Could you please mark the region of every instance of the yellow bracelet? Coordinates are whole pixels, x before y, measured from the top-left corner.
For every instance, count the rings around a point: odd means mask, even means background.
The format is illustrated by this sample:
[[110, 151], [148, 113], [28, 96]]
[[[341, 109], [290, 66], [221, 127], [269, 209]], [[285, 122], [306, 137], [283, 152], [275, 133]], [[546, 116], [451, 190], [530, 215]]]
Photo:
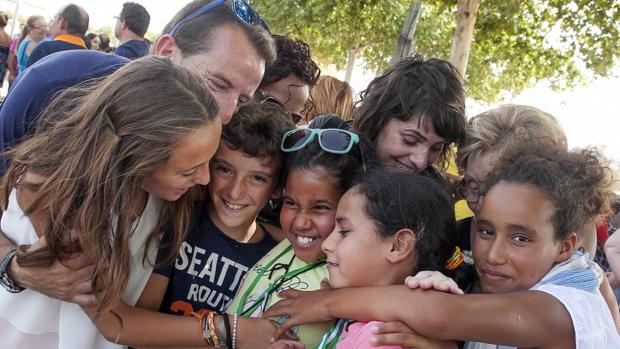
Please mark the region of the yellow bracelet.
[[463, 253], [458, 246], [456, 246], [453, 254], [450, 259], [449, 258], [444, 267], [448, 270], [453, 270], [455, 269], [463, 263], [464, 259], [464, 255]]

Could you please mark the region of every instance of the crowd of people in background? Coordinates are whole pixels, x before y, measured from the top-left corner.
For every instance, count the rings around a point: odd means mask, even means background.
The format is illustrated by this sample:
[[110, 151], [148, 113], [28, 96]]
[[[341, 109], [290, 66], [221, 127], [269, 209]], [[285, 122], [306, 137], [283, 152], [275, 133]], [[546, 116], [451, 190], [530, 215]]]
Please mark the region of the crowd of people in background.
[[89, 25], [89, 14], [78, 5], [70, 4], [62, 8], [49, 22], [41, 15], [34, 15], [27, 18], [26, 23], [20, 24], [21, 32], [12, 38], [5, 30], [9, 20], [8, 14], [0, 11], [0, 88], [4, 82], [6, 75], [10, 86], [19, 73], [46, 55], [60, 51], [78, 49], [85, 49], [114, 54], [131, 59], [137, 59], [148, 54], [152, 43], [145, 36], [150, 23], [150, 14], [140, 3], [126, 2], [117, 17], [115, 15], [114, 35], [118, 43], [118, 47], [112, 46], [108, 34], [88, 32]]
[[[307, 43], [285, 34], [272, 33], [267, 23], [245, 0], [194, 0], [175, 14], [154, 43], [144, 39], [151, 18], [144, 6], [127, 1], [116, 18], [114, 34], [120, 44], [114, 49], [107, 34], [88, 33], [89, 13], [73, 3], [62, 7], [49, 23], [41, 16], [30, 16], [17, 39], [0, 30], [0, 55], [11, 89], [0, 107], [0, 348], [119, 348], [124, 347], [317, 348], [620, 348], [620, 314], [613, 288], [620, 288], [620, 234], [612, 234], [620, 225], [620, 202], [613, 192], [615, 180], [607, 162], [595, 149], [569, 149], [565, 133], [554, 116], [530, 105], [501, 105], [467, 119], [463, 77], [450, 62], [413, 53], [375, 77], [356, 99], [351, 85], [322, 73]], [[471, 212], [455, 215], [455, 204], [464, 199]], [[456, 163], [460, 176], [448, 175], [449, 164]], [[0, 29], [5, 27], [9, 18], [0, 12]]]

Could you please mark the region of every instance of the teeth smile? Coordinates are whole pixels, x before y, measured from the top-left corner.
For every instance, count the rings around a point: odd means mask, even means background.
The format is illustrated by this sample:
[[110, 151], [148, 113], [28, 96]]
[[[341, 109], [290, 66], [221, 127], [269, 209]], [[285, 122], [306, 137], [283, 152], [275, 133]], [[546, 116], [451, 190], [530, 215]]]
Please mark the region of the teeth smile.
[[229, 208], [233, 210], [239, 210], [245, 207], [245, 205], [239, 205], [227, 202], [228, 201], [223, 200], [224, 204]]
[[318, 238], [315, 237], [311, 237], [301, 236], [297, 235], [297, 242], [299, 245], [306, 246], [310, 245], [310, 244]]

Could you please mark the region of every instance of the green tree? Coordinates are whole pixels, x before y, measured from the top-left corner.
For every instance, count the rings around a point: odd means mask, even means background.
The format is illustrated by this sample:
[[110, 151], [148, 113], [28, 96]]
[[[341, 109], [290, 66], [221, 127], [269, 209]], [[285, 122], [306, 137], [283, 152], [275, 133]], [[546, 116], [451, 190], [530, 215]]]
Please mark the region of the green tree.
[[[586, 81], [589, 76], [607, 76], [620, 55], [620, 2], [604, 0], [424, 0], [414, 36], [414, 49], [425, 56], [451, 60], [464, 74], [469, 95], [475, 99], [494, 102], [505, 93], [516, 94], [542, 80], [548, 80], [553, 88], [564, 89]], [[360, 52], [369, 70], [386, 67], [392, 53], [407, 10], [414, 0], [358, 1], [335, 0], [253, 0], [253, 4], [267, 20], [275, 33], [288, 33], [309, 43], [319, 62], [323, 65], [333, 63], [340, 68], [353, 61]], [[466, 28], [469, 23], [472, 29], [469, 36]]]
[[[501, 97], [503, 91], [516, 94], [542, 80], [548, 80], [554, 89], [567, 89], [585, 81], [590, 76], [608, 76], [620, 53], [620, 2], [601, 0], [579, 0], [483, 1], [480, 5], [479, 0], [462, 0], [440, 1], [426, 1], [415, 35], [416, 49], [428, 56], [450, 59], [465, 75], [469, 95], [473, 98], [492, 102]], [[460, 66], [455, 48], [469, 45], [457, 40], [470, 41], [471, 49], [464, 66]], [[473, 21], [475, 25], [471, 36], [459, 35], [459, 21]], [[459, 9], [469, 9], [469, 17], [464, 19]]]
[[355, 61], [361, 55], [368, 69], [374, 70], [388, 62], [396, 43], [397, 36], [410, 0], [370, 0], [362, 1], [340, 0], [254, 0], [250, 2], [268, 22], [273, 33], [287, 34], [305, 41], [311, 46], [313, 55], [323, 65], [334, 63], [339, 69], [346, 68], [349, 78]]

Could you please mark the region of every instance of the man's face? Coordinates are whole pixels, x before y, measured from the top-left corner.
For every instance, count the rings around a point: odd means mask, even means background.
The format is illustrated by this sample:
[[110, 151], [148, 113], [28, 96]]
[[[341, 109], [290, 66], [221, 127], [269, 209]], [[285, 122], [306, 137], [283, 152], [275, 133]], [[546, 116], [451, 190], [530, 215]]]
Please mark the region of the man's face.
[[239, 107], [251, 101], [264, 73], [265, 61], [254, 48], [242, 31], [233, 24], [227, 24], [214, 29], [209, 51], [184, 57], [177, 48], [177, 53], [173, 53], [171, 58], [174, 63], [183, 66], [197, 74], [205, 81], [208, 88], [218, 103], [219, 114], [224, 124], [228, 123]]
[[123, 22], [120, 16], [121, 15], [117, 16], [116, 17], [116, 21], [114, 29], [114, 33], [116, 38], [119, 40], [122, 32], [122, 28]]
[[60, 14], [56, 14], [50, 22], [49, 28], [49, 32], [52, 37], [53, 38], [54, 38], [59, 35], [63, 34], [63, 32], [61, 28], [61, 25], [64, 20], [64, 19]]

